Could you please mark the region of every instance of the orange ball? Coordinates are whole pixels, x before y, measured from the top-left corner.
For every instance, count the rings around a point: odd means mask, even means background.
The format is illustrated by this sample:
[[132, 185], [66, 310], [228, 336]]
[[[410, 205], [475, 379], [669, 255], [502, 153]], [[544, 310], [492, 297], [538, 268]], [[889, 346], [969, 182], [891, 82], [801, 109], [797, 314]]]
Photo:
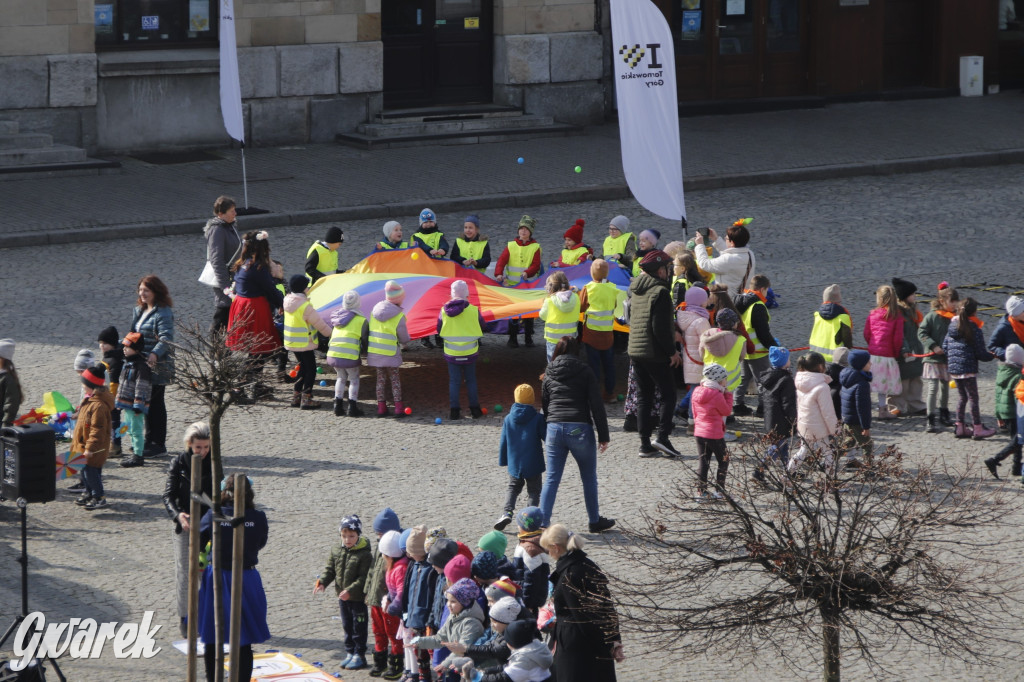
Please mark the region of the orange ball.
[[488, 412], [487, 408], [481, 408], [482, 412], [482, 414], [487, 415], [488, 413]]

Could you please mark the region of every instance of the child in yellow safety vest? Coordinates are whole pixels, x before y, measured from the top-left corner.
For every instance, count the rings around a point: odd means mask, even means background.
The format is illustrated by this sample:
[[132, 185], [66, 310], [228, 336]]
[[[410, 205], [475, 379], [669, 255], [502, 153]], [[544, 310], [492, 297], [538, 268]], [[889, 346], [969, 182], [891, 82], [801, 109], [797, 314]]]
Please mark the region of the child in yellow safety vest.
[[456, 420], [461, 417], [459, 394], [464, 378], [471, 412], [474, 419], [479, 418], [482, 414], [479, 404], [475, 366], [483, 331], [484, 321], [477, 306], [472, 305], [469, 301], [469, 286], [464, 280], [457, 280], [451, 284], [451, 299], [442, 306], [437, 323], [437, 332], [443, 340], [443, 346], [449, 377], [450, 420]]
[[[525, 281], [532, 281], [542, 272], [542, 250], [540, 244], [532, 238], [536, 224], [535, 220], [526, 214], [520, 220], [517, 229], [517, 238], [507, 244], [499, 258], [494, 271], [494, 279], [506, 286], [514, 287]], [[519, 319], [509, 320], [509, 337], [508, 346], [514, 348], [518, 347]], [[533, 347], [534, 318], [526, 318], [524, 322], [525, 336], [525, 346]]]
[[660, 232], [652, 228], [641, 231], [638, 237], [638, 248], [633, 262], [632, 273], [634, 277], [639, 275], [640, 271], [640, 263], [647, 254], [658, 249], [658, 243], [660, 239]]
[[448, 255], [450, 247], [443, 234], [438, 227], [435, 214], [430, 208], [424, 208], [421, 212], [419, 218], [419, 230], [411, 236], [413, 245], [418, 246], [432, 258], [443, 259]]
[[[705, 366], [714, 363], [721, 365], [727, 371], [727, 378], [723, 385], [731, 393], [739, 387], [742, 371], [742, 362], [746, 356], [746, 339], [735, 331], [739, 321], [738, 315], [731, 308], [723, 308], [715, 313], [715, 327], [711, 327], [700, 335], [699, 349]], [[727, 442], [735, 440], [735, 435], [727, 432], [724, 437]]]
[[615, 402], [615, 374], [613, 340], [614, 319], [623, 317], [626, 293], [608, 281], [609, 265], [604, 259], [596, 259], [591, 265], [591, 276], [593, 281], [585, 285], [579, 294], [580, 310], [585, 315], [582, 330], [582, 340], [586, 351], [588, 364], [600, 380], [603, 367], [604, 375], [604, 398], [606, 402]]
[[[744, 404], [748, 388], [753, 381], [759, 392], [760, 384], [760, 375], [771, 367], [768, 352], [771, 347], [779, 345], [776, 341], [770, 327], [771, 317], [766, 304], [766, 295], [771, 283], [764, 274], [757, 274], [751, 280], [751, 287], [735, 298], [735, 305], [754, 347], [743, 362], [743, 374], [734, 397], [733, 414], [737, 416], [746, 416], [751, 414], [750, 408]], [[758, 406], [755, 416], [762, 416], [761, 398], [758, 391]]]
[[542, 305], [539, 316], [545, 323], [546, 358], [550, 361], [556, 345], [563, 336], [576, 336], [580, 312], [580, 300], [577, 294], [571, 289], [569, 281], [564, 272], [556, 271], [550, 274], [545, 286], [548, 296]]
[[593, 250], [583, 243], [583, 236], [585, 221], [578, 218], [573, 225], [563, 234], [564, 247], [559, 260], [551, 262], [551, 267], [568, 267], [576, 265], [593, 258]]
[[308, 281], [304, 275], [293, 275], [288, 282], [291, 293], [284, 298], [284, 346], [287, 351], [293, 352], [299, 364], [299, 374], [295, 383], [291, 406], [307, 410], [318, 409], [320, 404], [313, 401], [312, 392], [316, 374], [315, 350], [317, 346], [316, 331], [328, 337], [331, 333], [331, 327], [325, 323], [307, 299]]
[[382, 228], [384, 239], [378, 242], [374, 247], [374, 251], [378, 251], [408, 248], [409, 244], [403, 240], [403, 230], [402, 226], [399, 222], [391, 220], [386, 222]]
[[376, 368], [376, 383], [377, 417], [387, 417], [386, 388], [386, 380], [389, 375], [394, 402], [394, 417], [405, 417], [399, 373], [399, 368], [402, 363], [402, 348], [410, 339], [406, 322], [406, 317], [401, 307], [405, 296], [404, 288], [394, 280], [388, 280], [385, 285], [385, 300], [379, 301], [374, 307], [368, 320], [369, 334], [367, 353], [367, 366]]
[[[356, 290], [350, 290], [344, 294], [341, 307], [335, 310], [331, 315], [332, 332], [327, 351], [327, 364], [335, 368], [337, 375], [335, 390], [334, 409], [335, 416], [347, 415], [353, 417], [361, 417], [363, 413], [358, 404], [358, 398], [360, 382], [360, 352], [365, 351], [368, 341], [368, 326], [366, 318], [362, 313], [360, 295]], [[348, 404], [346, 412], [345, 399], [346, 380], [348, 384]]]
[[618, 215], [611, 219], [608, 228], [608, 235], [603, 242], [602, 253], [602, 258], [610, 264], [616, 263], [631, 272], [636, 253], [636, 237], [629, 231], [630, 221], [626, 216]]
[[339, 263], [339, 249], [344, 240], [343, 231], [338, 226], [331, 226], [327, 231], [324, 239], [314, 242], [308, 250], [305, 270], [310, 285], [322, 277], [340, 272]]
[[484, 274], [491, 261], [488, 239], [480, 234], [479, 218], [475, 215], [470, 215], [465, 218], [463, 236], [458, 237], [451, 253], [451, 259], [462, 266], [475, 269]]

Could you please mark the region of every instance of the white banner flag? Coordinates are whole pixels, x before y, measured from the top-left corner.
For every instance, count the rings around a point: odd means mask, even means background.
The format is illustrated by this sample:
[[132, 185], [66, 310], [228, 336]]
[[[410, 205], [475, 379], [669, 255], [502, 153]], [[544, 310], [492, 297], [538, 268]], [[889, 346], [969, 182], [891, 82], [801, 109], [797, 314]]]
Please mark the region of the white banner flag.
[[244, 129], [236, 43], [236, 30], [233, 7], [233, 0], [220, 0], [219, 40], [220, 44], [220, 98], [224, 125], [227, 133], [234, 139], [244, 143]]
[[686, 215], [683, 191], [674, 49], [670, 28], [660, 10], [648, 0], [611, 0], [612, 51], [619, 121], [622, 160], [625, 177], [631, 191], [638, 202], [652, 212], [669, 220], [682, 220]]

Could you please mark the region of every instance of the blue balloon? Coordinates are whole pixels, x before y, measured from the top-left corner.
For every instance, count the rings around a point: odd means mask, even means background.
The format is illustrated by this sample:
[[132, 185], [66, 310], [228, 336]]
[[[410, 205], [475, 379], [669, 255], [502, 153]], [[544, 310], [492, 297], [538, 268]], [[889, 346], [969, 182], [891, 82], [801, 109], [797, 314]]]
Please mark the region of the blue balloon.
[[435, 424], [438, 425], [442, 424], [442, 419], [439, 417], [435, 419]]
[[525, 161], [523, 157], [518, 157], [517, 162], [517, 163], [521, 165], [525, 163]]

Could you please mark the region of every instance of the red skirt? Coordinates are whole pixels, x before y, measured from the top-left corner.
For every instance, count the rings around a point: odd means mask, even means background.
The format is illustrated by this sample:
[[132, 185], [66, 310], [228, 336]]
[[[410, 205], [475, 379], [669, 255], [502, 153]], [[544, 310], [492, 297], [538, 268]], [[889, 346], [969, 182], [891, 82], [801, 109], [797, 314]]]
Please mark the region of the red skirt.
[[252, 354], [264, 354], [274, 352], [280, 345], [268, 301], [263, 297], [248, 298], [236, 296], [231, 304], [228, 322], [228, 334], [226, 340], [227, 347], [233, 350], [242, 351]]

